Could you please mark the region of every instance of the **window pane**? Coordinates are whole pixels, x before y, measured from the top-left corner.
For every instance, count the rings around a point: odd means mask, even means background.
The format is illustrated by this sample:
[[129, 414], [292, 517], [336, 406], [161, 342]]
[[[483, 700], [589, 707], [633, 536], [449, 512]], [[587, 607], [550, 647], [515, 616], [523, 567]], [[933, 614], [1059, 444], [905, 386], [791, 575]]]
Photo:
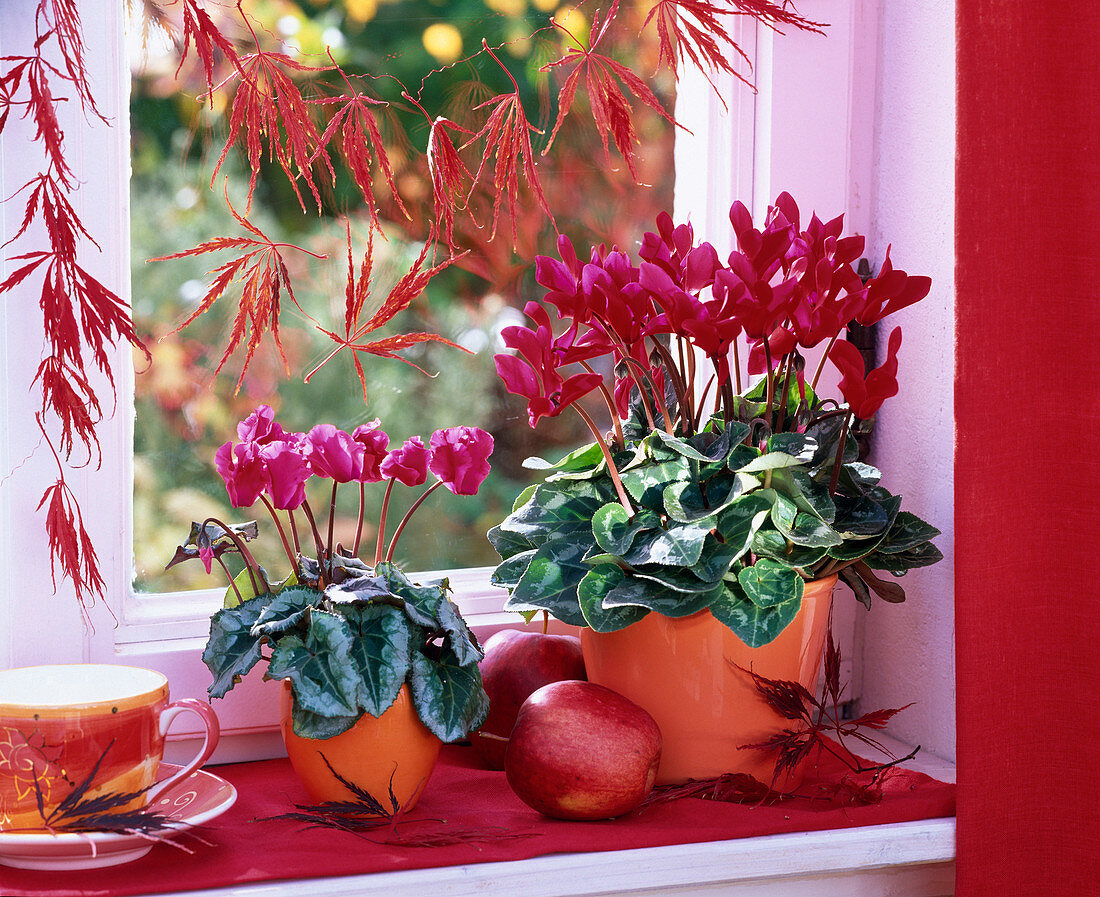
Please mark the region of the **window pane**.
[[[347, 257], [343, 215], [350, 217], [356, 266], [368, 242], [369, 216], [344, 165], [333, 156], [337, 182], [323, 194], [322, 213], [304, 213], [281, 170], [265, 162], [248, 219], [271, 237], [328, 257], [323, 261], [292, 249], [286, 255], [298, 308], [284, 295], [279, 325], [290, 376], [268, 338], [256, 353], [237, 391], [243, 355], [239, 351], [213, 376], [228, 342], [239, 292], [230, 291], [180, 333], [172, 333], [198, 306], [211, 282], [210, 270], [234, 257], [232, 252], [146, 263], [217, 237], [241, 234], [222, 198], [224, 175], [233, 207], [244, 214], [248, 177], [234, 148], [212, 189], [209, 181], [227, 131], [226, 94], [216, 92], [212, 106], [199, 103], [206, 86], [192, 52], [176, 79], [177, 51], [154, 33], [145, 51], [135, 52], [132, 104], [133, 155], [132, 210], [133, 304], [140, 331], [148, 337], [155, 361], [136, 381], [134, 540], [139, 590], [210, 587], [212, 579], [193, 561], [162, 572], [193, 521], [214, 516], [228, 523], [258, 516], [265, 539], [256, 554], [275, 576], [287, 567], [263, 506], [232, 510], [212, 461], [217, 446], [235, 436], [235, 424], [260, 403], [271, 404], [285, 429], [303, 431], [322, 421], [349, 429], [378, 416], [394, 447], [413, 433], [426, 439], [438, 426], [477, 425], [495, 438], [494, 472], [476, 497], [457, 498], [440, 489], [406, 529], [395, 557], [411, 570], [490, 564], [497, 560], [484, 534], [508, 512], [515, 495], [532, 477], [520, 464], [529, 454], [558, 454], [586, 438], [579, 420], [563, 416], [532, 435], [522, 403], [499, 385], [492, 360], [501, 327], [520, 322], [525, 301], [540, 294], [533, 278], [534, 253], [554, 254], [554, 230], [527, 196], [522, 196], [515, 252], [505, 217], [493, 242], [487, 241], [491, 204], [478, 209], [482, 226], [461, 228], [457, 241], [472, 254], [434, 279], [425, 294], [385, 332], [437, 332], [473, 353], [427, 342], [402, 354], [433, 376], [391, 359], [364, 356], [369, 402], [365, 403], [347, 351], [340, 353], [305, 384], [301, 377], [329, 354], [334, 345], [316, 326], [342, 330]], [[533, 141], [538, 154], [554, 124], [560, 78], [538, 72], [571, 44], [547, 24], [551, 11], [583, 36], [585, 17], [546, 0], [530, 4], [480, 0], [346, 3], [245, 4], [265, 47], [287, 53], [307, 64], [323, 65], [326, 44], [348, 74], [392, 75], [413, 88], [460, 43], [468, 55], [486, 38], [517, 80], [528, 116], [544, 133]], [[540, 175], [561, 232], [571, 236], [582, 258], [595, 242], [633, 246], [661, 209], [672, 208], [672, 132], [666, 120], [637, 103], [633, 120], [640, 140], [638, 187], [613, 149], [608, 163], [581, 92], [548, 157], [538, 159]], [[402, 217], [381, 176], [374, 181], [387, 240], [375, 237], [372, 298], [378, 304], [418, 255], [432, 209], [424, 155], [428, 120], [402, 99], [396, 81], [379, 77], [363, 84], [388, 106], [376, 107], [398, 190], [412, 218]], [[509, 87], [485, 55], [427, 78], [420, 100], [427, 112], [474, 125], [472, 107]], [[656, 40], [634, 11], [623, 10], [619, 39], [606, 51], [646, 76], [656, 68]], [[337, 505], [336, 539], [350, 547], [356, 530], [357, 490], [346, 485]], [[308, 97], [340, 90], [339, 74], [326, 71], [299, 85]], [[363, 541], [373, 540], [381, 489], [370, 485]], [[420, 490], [396, 489], [388, 531]], [[241, 40], [248, 36], [231, 8], [219, 14], [226, 34]], [[672, 110], [671, 78], [656, 83], [666, 108]], [[327, 508], [328, 492], [309, 493], [314, 509]]]

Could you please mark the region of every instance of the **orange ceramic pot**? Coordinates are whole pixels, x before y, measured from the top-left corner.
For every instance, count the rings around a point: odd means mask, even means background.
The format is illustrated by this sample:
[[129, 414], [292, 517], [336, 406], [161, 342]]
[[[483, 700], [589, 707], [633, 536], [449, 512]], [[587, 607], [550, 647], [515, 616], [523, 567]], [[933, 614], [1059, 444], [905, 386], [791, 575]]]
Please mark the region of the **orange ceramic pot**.
[[393, 705], [377, 718], [364, 714], [350, 730], [328, 739], [310, 739], [293, 734], [291, 720], [292, 696], [289, 682], [284, 681], [281, 697], [281, 728], [288, 755], [295, 772], [311, 797], [315, 802], [354, 800], [355, 796], [333, 776], [325, 761], [344, 778], [365, 789], [389, 810], [389, 788], [402, 809], [410, 809], [419, 799], [436, 762], [441, 745], [441, 741], [425, 727], [417, 715], [407, 685], [403, 685]]
[[[752, 649], [706, 611], [675, 620], [653, 612], [623, 630], [603, 634], [585, 628], [580, 635], [589, 680], [613, 689], [646, 709], [656, 719], [664, 739], [657, 784], [672, 784], [733, 772], [748, 773], [769, 784], [772, 780], [774, 757], [762, 751], [738, 749], [743, 745], [759, 743], [791, 724], [762, 701], [750, 678], [737, 665], [769, 678], [798, 681], [812, 692], [816, 687], [827, 632], [832, 592], [836, 576], [806, 584], [802, 607], [790, 625], [770, 644]], [[794, 788], [802, 778], [798, 772], [776, 784]]]

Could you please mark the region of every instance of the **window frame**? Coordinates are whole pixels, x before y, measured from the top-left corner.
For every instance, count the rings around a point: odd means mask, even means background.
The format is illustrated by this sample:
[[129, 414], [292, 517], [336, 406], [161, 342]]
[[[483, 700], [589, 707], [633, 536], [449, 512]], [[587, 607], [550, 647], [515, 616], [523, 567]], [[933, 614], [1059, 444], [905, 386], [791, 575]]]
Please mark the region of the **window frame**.
[[[32, 279], [0, 304], [0, 622], [0, 666], [19, 666], [47, 662], [118, 662], [158, 669], [170, 677], [174, 697], [204, 697], [209, 676], [200, 659], [210, 613], [220, 604], [222, 589], [151, 595], [133, 593], [132, 511], [133, 373], [128, 347], [118, 347], [112, 356], [116, 393], [112, 416], [100, 425], [101, 462], [65, 473], [84, 514], [107, 586], [105, 598], [89, 608], [84, 621], [70, 583], [59, 580], [54, 595], [48, 575], [49, 554], [37, 505], [43, 490], [57, 478], [54, 459], [32, 425], [39, 402], [30, 382], [41, 356], [41, 320]], [[733, 195], [742, 198], [760, 218], [779, 183], [796, 195], [804, 208], [834, 214], [847, 210], [848, 231], [867, 232], [871, 148], [873, 100], [860, 93], [872, 89], [876, 3], [839, 4], [808, 0], [801, 5], [802, 14], [832, 22], [828, 39], [792, 32], [780, 37], [746, 17], [738, 18], [734, 35], [755, 65], [756, 94], [728, 76], [715, 81], [730, 103], [728, 112], [700, 74], [684, 72], [679, 82], [677, 116], [687, 130], [677, 134], [676, 218], [693, 220], [698, 235], [712, 240], [721, 253], [729, 249], [728, 207]], [[116, 0], [84, 15], [87, 62], [95, 96], [111, 126], [83, 115], [76, 102], [63, 103], [59, 113], [67, 141], [67, 154], [81, 186], [72, 198], [78, 214], [104, 251], [84, 244], [80, 261], [120, 296], [129, 299], [129, 80], [122, 0]], [[217, 705], [224, 736], [216, 760], [254, 759], [283, 752], [277, 732], [276, 690], [253, 675]], [[489, 585], [487, 568], [447, 571], [464, 614], [480, 637], [515, 624], [515, 616], [501, 612], [505, 594]], [[0, 147], [0, 196], [8, 197], [38, 171], [39, 160], [22, 145], [34, 132], [13, 114]], [[33, 42], [35, 0], [6, 0], [0, 10], [0, 53], [18, 53]], [[0, 205], [1, 239], [17, 231], [24, 210], [18, 199]], [[814, 154], [792, 135], [814, 121]], [[17, 253], [36, 247], [30, 236], [5, 251]], [[810, 80], [824, 87], [811, 98], [800, 86]], [[110, 410], [110, 386], [103, 384], [100, 394]], [[12, 270], [12, 262], [2, 261], [0, 279]]]

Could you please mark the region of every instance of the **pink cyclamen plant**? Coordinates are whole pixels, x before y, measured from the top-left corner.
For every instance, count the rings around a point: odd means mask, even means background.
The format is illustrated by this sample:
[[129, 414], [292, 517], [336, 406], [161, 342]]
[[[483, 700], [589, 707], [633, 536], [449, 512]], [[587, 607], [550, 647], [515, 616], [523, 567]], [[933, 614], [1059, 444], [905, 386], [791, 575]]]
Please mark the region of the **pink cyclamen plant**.
[[[330, 424], [319, 424], [306, 433], [285, 432], [269, 406], [263, 404], [237, 426], [238, 442], [228, 441], [217, 450], [215, 464], [234, 507], [248, 507], [261, 500], [276, 525], [285, 552], [299, 583], [309, 583], [321, 589], [340, 578], [342, 568], [366, 566], [358, 558], [364, 523], [367, 483], [387, 481], [378, 524], [378, 536], [371, 567], [392, 560], [399, 537], [413, 514], [430, 494], [441, 486], [458, 495], [475, 495], [489, 473], [494, 438], [480, 428], [463, 426], [438, 429], [430, 435], [427, 447], [419, 436], [412, 436], [396, 449], [388, 450], [389, 439], [377, 419], [349, 433]], [[198, 557], [209, 572], [215, 559], [226, 568], [220, 556], [226, 550], [238, 550], [244, 558], [255, 594], [261, 594], [263, 573], [243, 542], [256, 536], [255, 524], [229, 525], [210, 517], [200, 525], [193, 526], [190, 541], [179, 549], [169, 566], [190, 557]], [[339, 485], [359, 483], [359, 512], [355, 538], [350, 554], [334, 543], [333, 525]], [[394, 484], [416, 487], [427, 482], [429, 471], [435, 479], [412, 504], [386, 545], [386, 518]], [[312, 479], [331, 480], [327, 534], [323, 536], [318, 520], [306, 497], [306, 483]], [[303, 515], [317, 555], [316, 562], [302, 555], [298, 513]]]

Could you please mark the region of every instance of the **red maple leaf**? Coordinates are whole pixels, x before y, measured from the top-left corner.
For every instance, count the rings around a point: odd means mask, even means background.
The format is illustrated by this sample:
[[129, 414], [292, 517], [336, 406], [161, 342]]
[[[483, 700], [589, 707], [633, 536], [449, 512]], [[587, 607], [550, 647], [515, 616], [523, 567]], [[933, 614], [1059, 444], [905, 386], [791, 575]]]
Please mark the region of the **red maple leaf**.
[[333, 63], [346, 85], [348, 93], [338, 97], [310, 101], [316, 104], [342, 104], [332, 115], [324, 132], [320, 138], [314, 158], [320, 155], [339, 130], [341, 154], [368, 206], [373, 222], [377, 223], [377, 211], [373, 188], [372, 167], [376, 160], [389, 187], [398, 208], [408, 217], [408, 213], [398, 193], [391, 164], [384, 147], [382, 135], [371, 107], [387, 105], [384, 101], [376, 99], [355, 88], [346, 74]]
[[1, 57], [5, 61], [13, 63], [0, 79], [3, 86], [1, 93], [5, 96], [3, 112], [0, 116], [0, 122], [6, 120], [9, 106], [16, 102], [15, 98], [25, 82], [27, 94], [23, 118], [30, 118], [34, 122], [36, 130], [34, 140], [42, 142], [46, 157], [49, 161], [49, 170], [67, 190], [73, 189], [72, 172], [64, 156], [63, 147], [64, 136], [56, 116], [56, 105], [60, 100], [54, 97], [49, 80], [51, 74], [64, 78], [59, 70], [37, 55], [29, 57]]
[[293, 248], [319, 259], [326, 258], [291, 244], [275, 243], [258, 228], [235, 211], [226, 194], [225, 201], [234, 218], [252, 237], [220, 237], [205, 242], [194, 248], [151, 260], [161, 261], [224, 250], [247, 250], [242, 254], [210, 272], [214, 278], [200, 305], [173, 333], [178, 332], [211, 308], [236, 280], [241, 282], [241, 293], [228, 345], [215, 371], [215, 376], [247, 335], [246, 356], [235, 388], [239, 391], [249, 364], [265, 333], [270, 330], [285, 367], [289, 368], [279, 335], [280, 291], [285, 288], [292, 301], [299, 308], [281, 250]]
[[723, 2], [708, 0], [657, 0], [647, 16], [644, 25], [655, 19], [659, 38], [659, 63], [669, 68], [677, 79], [680, 67], [687, 59], [710, 80], [709, 72], [725, 72], [751, 86], [750, 82], [736, 70], [730, 57], [737, 55], [751, 68], [751, 63], [747, 55], [728, 32], [728, 16], [747, 15], [776, 29], [779, 25], [791, 25], [797, 28], [821, 33], [823, 25], [806, 19], [793, 10], [771, 0], [730, 0]]
[[52, 32], [63, 60], [68, 80], [72, 83], [85, 110], [91, 111], [106, 123], [107, 119], [100, 113], [92, 95], [85, 66], [85, 48], [83, 40], [83, 29], [76, 0], [39, 0], [38, 15], [52, 25]]
[[290, 73], [325, 71], [327, 69], [302, 65], [284, 54], [266, 52], [257, 48], [256, 52], [239, 59], [238, 73], [229, 78], [237, 82], [233, 97], [227, 139], [211, 178], [212, 186], [232, 146], [241, 138], [251, 172], [246, 209], [248, 214], [261, 167], [266, 144], [267, 155], [275, 158], [286, 175], [304, 212], [305, 204], [298, 186], [299, 177], [308, 186], [319, 211], [323, 206], [313, 170], [318, 161], [332, 183], [335, 179], [335, 171], [327, 155], [322, 150], [324, 141], [310, 114], [310, 105], [302, 95]]
[[179, 64], [176, 70], [177, 77], [187, 57], [191, 43], [202, 66], [208, 87], [208, 96], [212, 109], [215, 86], [214, 55], [215, 48], [240, 71], [239, 57], [232, 42], [225, 37], [202, 7], [194, 0], [183, 0], [183, 27], [182, 50]]
[[43, 360], [36, 373], [34, 383], [40, 383], [43, 395], [42, 412], [52, 411], [61, 424], [60, 451], [67, 457], [71, 456], [76, 440], [80, 441], [90, 453], [93, 445], [98, 448], [98, 439], [95, 433], [95, 428], [102, 416], [101, 405], [89, 381], [80, 368], [54, 355], [50, 355]]
[[[542, 72], [573, 63], [574, 67], [559, 92], [557, 118], [549, 140], [542, 152], [544, 156], [548, 153], [563, 122], [571, 109], [582, 74], [585, 78], [591, 111], [607, 159], [610, 165], [608, 134], [612, 136], [618, 150], [626, 162], [632, 177], [637, 181], [634, 146], [638, 141], [635, 130], [631, 105], [618, 82], [622, 82], [632, 94], [670, 122], [675, 123], [645, 82], [626, 66], [607, 56], [594, 51], [604, 38], [618, 10], [619, 2], [614, 0], [601, 26], [598, 11], [594, 14], [591, 30], [596, 36], [586, 50], [571, 33], [578, 46], [569, 50], [565, 56], [544, 66]], [[553, 24], [565, 31], [563, 26], [555, 20]]]
[[352, 350], [354, 367], [361, 384], [365, 404], [367, 400], [366, 376], [359, 355], [363, 353], [400, 360], [426, 373], [416, 364], [396, 353], [415, 344], [429, 341], [442, 343], [466, 351], [470, 351], [437, 334], [411, 332], [363, 343], [363, 337], [385, 325], [420, 295], [433, 277], [442, 270], [460, 259], [464, 254], [450, 257], [438, 265], [424, 268], [425, 261], [437, 235], [432, 228], [418, 258], [390, 291], [386, 299], [363, 324], [358, 323], [370, 295], [370, 281], [373, 262], [373, 229], [356, 278], [349, 224], [347, 230], [348, 275], [346, 289], [343, 335], [317, 325], [319, 330], [336, 343], [337, 347], [324, 359], [306, 374], [304, 381], [308, 383], [311, 377], [345, 348]]
[[51, 580], [56, 591], [56, 573], [59, 568], [62, 576], [71, 580], [79, 603], [86, 617], [87, 601], [96, 595], [103, 596], [105, 583], [100, 572], [98, 559], [91, 540], [84, 526], [81, 512], [76, 499], [64, 479], [62, 463], [43, 425], [41, 415], [36, 415], [36, 421], [58, 465], [58, 479], [45, 490], [36, 510], [47, 507], [45, 524], [51, 556]]
[[470, 134], [468, 130], [443, 117], [437, 117], [431, 125], [427, 149], [427, 165], [432, 184], [433, 202], [437, 225], [448, 245], [454, 247], [454, 225], [455, 213], [465, 206], [463, 198], [466, 194], [467, 184], [473, 182], [473, 176], [462, 160], [447, 130]]
[[507, 200], [513, 245], [517, 243], [517, 208], [519, 197], [521, 169], [525, 181], [535, 200], [553, 223], [554, 219], [537, 174], [530, 137], [530, 131], [539, 132], [526, 118], [516, 81], [483, 39], [483, 47], [504, 71], [515, 88], [512, 92], [496, 96], [476, 107], [491, 109], [484, 125], [462, 148], [484, 139], [484, 154], [474, 178], [474, 186], [480, 183], [483, 172], [493, 161], [493, 186], [494, 196], [491, 235], [495, 236], [502, 204]]
[[50, 242], [50, 248], [14, 256], [12, 260], [24, 261], [0, 286], [0, 294], [10, 291], [36, 272], [42, 270], [40, 301], [49, 353], [74, 381], [64, 384], [61, 377], [40, 369], [44, 408], [54, 410], [63, 423], [63, 447], [67, 456], [72, 446], [71, 436], [75, 433], [90, 451], [95, 438], [94, 425], [88, 426], [88, 411], [76, 406], [95, 399], [86, 375], [85, 352], [90, 352], [95, 365], [114, 383], [108, 350], [120, 338], [148, 354], [134, 330], [128, 305], [78, 263], [78, 244], [81, 236], [95, 244], [77, 216], [58, 180], [42, 173], [21, 188], [29, 193], [23, 221], [13, 240], [22, 235], [35, 217], [43, 220]]

